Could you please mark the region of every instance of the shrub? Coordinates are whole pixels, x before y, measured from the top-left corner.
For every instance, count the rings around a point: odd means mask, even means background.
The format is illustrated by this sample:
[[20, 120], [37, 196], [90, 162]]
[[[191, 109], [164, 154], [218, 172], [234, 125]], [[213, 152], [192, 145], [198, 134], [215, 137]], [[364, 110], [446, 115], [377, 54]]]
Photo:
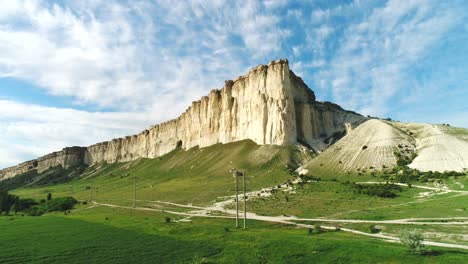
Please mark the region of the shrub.
[[423, 242], [425, 240], [424, 239], [421, 233], [415, 230], [403, 230], [400, 235], [400, 240], [403, 244], [407, 246], [412, 253], [419, 255], [424, 255], [430, 252], [425, 246]]
[[381, 232], [380, 231], [380, 229], [376, 228], [377, 227], [373, 224], [369, 226], [369, 229], [370, 233], [374, 233], [373, 234]]
[[171, 218], [166, 216], [165, 219], [166, 224], [167, 223], [170, 223], [171, 222]]
[[32, 206], [37, 205], [37, 202], [35, 200], [31, 199], [26, 199], [20, 198], [16, 200], [15, 207], [15, 212], [21, 211], [25, 211], [32, 207]]
[[400, 186], [393, 184], [378, 184], [374, 185], [360, 184], [356, 184], [354, 183], [350, 186], [352, 186], [354, 193], [363, 194], [371, 196], [377, 196], [383, 198], [394, 198], [398, 196], [396, 192], [396, 191], [400, 191], [402, 190]]
[[37, 207], [33, 207], [31, 208], [27, 211], [27, 213], [28, 215], [33, 216], [40, 216], [44, 214], [46, 212], [42, 209], [44, 208]]
[[45, 204], [45, 208], [47, 212], [58, 211], [64, 211], [72, 209], [74, 205], [78, 203], [78, 201], [72, 197], [62, 197], [60, 198], [54, 198], [49, 201]]
[[323, 230], [322, 229], [320, 225], [319, 224], [315, 224], [314, 227], [314, 228], [316, 231], [316, 233], [322, 233]]
[[49, 202], [52, 198], [52, 194], [50, 193], [48, 193], [47, 198], [47, 199]]

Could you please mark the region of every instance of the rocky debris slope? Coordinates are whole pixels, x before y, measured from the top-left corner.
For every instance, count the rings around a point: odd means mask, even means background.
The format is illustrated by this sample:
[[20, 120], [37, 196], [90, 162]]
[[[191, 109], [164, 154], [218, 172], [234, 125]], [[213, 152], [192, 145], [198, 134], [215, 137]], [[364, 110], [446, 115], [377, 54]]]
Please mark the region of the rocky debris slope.
[[219, 143], [228, 143], [251, 138], [256, 144], [287, 145], [301, 143], [320, 151], [327, 147], [331, 140], [342, 134], [348, 129], [357, 125], [367, 119], [360, 115], [343, 109], [332, 103], [316, 101], [314, 94], [300, 78], [290, 71], [287, 60], [279, 60], [253, 68], [249, 73], [234, 80], [228, 80], [222, 89], [212, 91], [200, 100], [195, 102], [178, 118], [152, 127], [139, 134], [96, 144], [85, 148], [66, 149], [20, 165], [0, 171], [0, 179], [9, 178], [32, 169], [41, 169], [59, 165], [65, 167], [79, 163], [90, 165], [102, 162], [110, 163], [131, 161], [140, 158], [154, 158], [165, 154], [179, 147], [186, 149], [196, 146], [204, 147]]
[[372, 119], [365, 122], [354, 129], [336, 143], [327, 149], [302, 168], [310, 172], [318, 171], [331, 172], [338, 172], [336, 171], [346, 172], [350, 171], [355, 173], [364, 172], [370, 172], [393, 167], [397, 162], [398, 157], [394, 154], [402, 152], [406, 155], [410, 155], [414, 152], [415, 142], [413, 138], [403, 131], [383, 121], [375, 119]]
[[411, 134], [415, 137], [417, 145], [416, 151], [418, 155], [416, 157], [408, 167], [422, 171], [452, 171], [463, 172], [464, 170], [468, 170], [468, 139], [467, 141], [468, 130], [459, 128], [454, 128], [440, 125], [408, 123], [402, 123], [396, 122], [395, 125]]

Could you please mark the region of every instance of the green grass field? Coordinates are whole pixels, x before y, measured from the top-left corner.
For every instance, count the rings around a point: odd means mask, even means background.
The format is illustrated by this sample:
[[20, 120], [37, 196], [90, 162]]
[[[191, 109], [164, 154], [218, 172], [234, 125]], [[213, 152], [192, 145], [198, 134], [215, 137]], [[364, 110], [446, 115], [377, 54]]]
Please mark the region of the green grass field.
[[249, 201], [249, 210], [262, 215], [292, 215], [304, 218], [324, 217], [338, 219], [353, 219], [384, 220], [415, 217], [467, 217], [466, 204], [467, 198], [458, 194], [444, 194], [436, 195], [426, 198], [419, 198], [418, 194], [427, 190], [403, 187], [397, 198], [383, 198], [361, 194], [354, 193], [350, 187], [339, 182], [327, 181], [307, 183], [302, 187], [298, 187], [294, 193], [290, 193], [278, 191], [269, 197], [254, 198]]
[[[191, 223], [177, 221], [182, 217], [160, 212], [147, 212], [125, 209], [98, 207], [87, 209], [88, 204], [80, 206], [69, 215], [61, 213], [49, 213], [39, 217], [19, 216], [0, 216], [0, 263], [225, 263], [465, 263], [468, 259], [468, 251], [435, 248], [436, 254], [429, 256], [414, 256], [404, 246], [343, 232], [331, 232], [309, 235], [306, 229], [255, 221], [248, 221], [248, 230], [235, 229], [232, 220], [213, 218], [193, 218]], [[210, 204], [220, 197], [234, 194], [234, 180], [228, 169], [235, 167], [247, 171], [248, 191], [277, 185], [296, 177], [292, 172], [299, 164], [300, 160], [310, 159], [311, 153], [304, 153], [293, 147], [259, 146], [250, 141], [244, 141], [224, 145], [220, 144], [201, 149], [195, 148], [186, 151], [178, 149], [157, 159], [143, 159], [128, 163], [100, 164], [87, 168], [77, 177], [76, 169], [62, 170], [53, 169], [42, 175], [27, 174], [38, 179], [10, 192], [23, 198], [43, 199], [51, 192], [53, 197], [72, 196], [83, 201], [91, 198], [99, 202], [128, 206], [132, 204], [133, 182], [135, 175], [137, 184], [137, 206], [182, 212], [190, 209], [150, 202], [155, 200], [203, 206]], [[377, 180], [369, 175], [350, 175], [345, 179], [342, 174], [335, 180], [336, 175], [328, 174], [323, 181], [297, 185], [294, 193], [284, 193], [278, 190], [272, 197], [249, 199], [249, 211], [265, 215], [294, 215], [300, 217], [320, 217], [375, 220], [414, 217], [435, 217], [466, 216], [466, 196], [455, 196], [451, 194], [438, 195], [422, 199], [415, 197], [424, 190], [413, 188], [403, 188], [396, 198], [389, 199], [354, 193], [350, 186], [341, 183], [345, 180], [358, 181]], [[426, 229], [419, 227], [428, 232], [463, 233], [463, 229]], [[466, 178], [457, 178], [450, 184], [458, 186], [466, 182]], [[389, 225], [387, 231], [395, 235], [399, 226]], [[366, 230], [369, 226], [356, 224], [353, 228]], [[165, 223], [165, 217], [172, 217], [172, 223]], [[454, 240], [434, 240], [454, 242]]]
[[[413, 256], [404, 246], [340, 232], [333, 232], [309, 235], [306, 229], [299, 229], [282, 225], [252, 221], [248, 221], [248, 230], [236, 229], [232, 220], [197, 218], [193, 218], [191, 223], [175, 222], [177, 217], [160, 213], [98, 207], [74, 212], [70, 215], [50, 214], [39, 217], [0, 217], [0, 229], [2, 233], [0, 239], [0, 263], [164, 263], [464, 263], [468, 258], [468, 252], [461, 250], [436, 249], [437, 254], [430, 256]], [[167, 215], [174, 220], [170, 223], [164, 222]]]
[[36, 187], [27, 187], [14, 190], [13, 193], [22, 197], [44, 197], [50, 192], [57, 196], [71, 196], [84, 200], [90, 197], [90, 191], [85, 188], [92, 185], [93, 191], [93, 199], [100, 201], [112, 201], [117, 204], [126, 205], [131, 204], [134, 176], [136, 176], [137, 186], [137, 198], [141, 200], [159, 200], [198, 205], [205, 205], [221, 196], [234, 194], [234, 179], [228, 169], [234, 167], [247, 171], [249, 191], [281, 183], [292, 177], [290, 167], [294, 167], [301, 154], [293, 147], [267, 146], [259, 146], [250, 141], [243, 141], [228, 144], [217, 144], [203, 149], [195, 148], [186, 151], [178, 149], [157, 159], [142, 159], [131, 163], [102, 164], [88, 168], [81, 177], [65, 183], [56, 185]]

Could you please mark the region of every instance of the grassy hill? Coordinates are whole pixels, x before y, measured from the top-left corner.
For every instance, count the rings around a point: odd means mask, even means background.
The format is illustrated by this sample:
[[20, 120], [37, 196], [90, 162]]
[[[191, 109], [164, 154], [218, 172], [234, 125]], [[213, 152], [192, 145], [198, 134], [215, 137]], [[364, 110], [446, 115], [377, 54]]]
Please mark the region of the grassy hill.
[[[56, 196], [72, 196], [81, 200], [89, 199], [92, 194], [94, 200], [102, 201], [112, 201], [117, 204], [130, 204], [133, 194], [134, 177], [136, 177], [137, 193], [137, 199], [144, 200], [159, 200], [200, 205], [206, 204], [221, 196], [234, 194], [234, 179], [229, 171], [233, 167], [247, 172], [248, 189], [252, 190], [279, 184], [292, 177], [292, 171], [299, 166], [301, 160], [309, 159], [309, 153], [301, 152], [297, 147], [291, 146], [286, 147], [278, 146], [260, 146], [250, 141], [241, 141], [228, 144], [218, 144], [205, 148], [194, 148], [187, 150], [177, 149], [161, 157], [154, 159], [143, 159], [128, 163], [100, 164], [84, 169], [78, 168], [67, 171], [58, 168], [54, 168], [42, 174], [31, 174], [18, 176], [18, 180], [26, 178], [25, 187], [11, 191], [22, 197], [45, 197], [49, 192]], [[8, 180], [0, 184], [0, 186], [11, 184]], [[45, 179], [50, 179], [49, 185], [44, 183]], [[56, 185], [57, 178], [61, 181]], [[82, 173], [77, 175], [77, 169]], [[51, 174], [55, 177], [45, 177]]]

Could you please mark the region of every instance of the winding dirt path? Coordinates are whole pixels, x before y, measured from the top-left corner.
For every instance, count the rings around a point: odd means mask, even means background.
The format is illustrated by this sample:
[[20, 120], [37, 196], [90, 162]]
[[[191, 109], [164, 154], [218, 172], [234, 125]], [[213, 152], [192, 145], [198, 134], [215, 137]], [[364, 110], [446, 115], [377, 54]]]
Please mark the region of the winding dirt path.
[[[292, 225], [302, 228], [314, 228], [313, 225], [305, 223], [298, 223], [298, 221], [304, 221], [334, 223], [360, 223], [383, 224], [420, 225], [468, 225], [468, 217], [431, 218], [410, 218], [387, 220], [372, 220], [350, 219], [309, 218], [300, 218], [292, 216], [262, 216], [251, 212], [247, 212], [247, 218], [260, 221]], [[227, 196], [225, 201], [218, 202], [210, 206], [206, 207], [195, 206], [163, 201], [137, 200], [140, 201], [152, 203], [159, 206], [164, 205], [191, 209], [195, 209], [187, 212], [182, 212], [169, 210], [144, 207], [136, 207], [126, 206], [104, 203], [99, 203], [93, 200], [93, 206], [102, 206], [135, 210], [163, 212], [186, 217], [186, 218], [197, 217], [233, 219], [236, 211], [234, 210], [225, 209], [225, 205], [232, 203], [231, 196]], [[347, 228], [340, 228], [340, 230], [369, 237], [377, 238], [389, 242], [400, 243], [400, 238], [382, 234], [373, 234]], [[468, 191], [453, 190], [446, 188], [413, 185], [413, 187], [446, 193], [451, 192], [458, 193], [458, 195], [467, 195]], [[468, 246], [464, 245], [439, 242], [429, 241], [425, 241], [424, 244], [433, 246], [462, 249], [468, 250]], [[321, 228], [332, 230], [337, 228], [333, 226], [321, 226]], [[382, 184], [382, 182], [361, 182], [367, 184]], [[229, 215], [213, 215], [214, 212], [221, 212]], [[407, 186], [406, 184], [398, 183], [394, 183], [403, 186]]]
[[[435, 219], [431, 218], [423, 218], [419, 219], [415, 218], [391, 220], [382, 221], [360, 220], [338, 219], [304, 219], [292, 217], [288, 217], [260, 216], [253, 213], [247, 213], [247, 218], [250, 219], [268, 222], [292, 225], [302, 228], [314, 228], [314, 225], [293, 222], [296, 221], [310, 221], [352, 223], [363, 223], [412, 224], [416, 225], [421, 224], [436, 224], [433, 222], [414, 222], [414, 220], [442, 220], [439, 218]], [[103, 206], [115, 208], [121, 208], [134, 210], [163, 212], [188, 217], [202, 217], [213, 218], [234, 219], [234, 216], [212, 215], [207, 214], [212, 211], [207, 208], [203, 208], [202, 210], [187, 212], [180, 212], [168, 210], [142, 207], [134, 207], [100, 203], [93, 201], [93, 204]], [[366, 236], [381, 239], [390, 242], [395, 242], [399, 243], [399, 238], [380, 234], [372, 234], [348, 228], [339, 228], [343, 231]], [[455, 248], [468, 250], [468, 246], [463, 245], [446, 243], [429, 241], [425, 241], [424, 244], [432, 246], [436, 246], [450, 248]], [[160, 202], [165, 204], [187, 208], [199, 209], [203, 207], [185, 205], [167, 202]], [[443, 224], [467, 224], [462, 222], [447, 222]], [[335, 230], [335, 227], [327, 226], [320, 226], [325, 229]], [[225, 213], [233, 213], [232, 210], [224, 210]], [[468, 218], [456, 218], [460, 220], [468, 219]], [[152, 201], [157, 203], [159, 201]]]

